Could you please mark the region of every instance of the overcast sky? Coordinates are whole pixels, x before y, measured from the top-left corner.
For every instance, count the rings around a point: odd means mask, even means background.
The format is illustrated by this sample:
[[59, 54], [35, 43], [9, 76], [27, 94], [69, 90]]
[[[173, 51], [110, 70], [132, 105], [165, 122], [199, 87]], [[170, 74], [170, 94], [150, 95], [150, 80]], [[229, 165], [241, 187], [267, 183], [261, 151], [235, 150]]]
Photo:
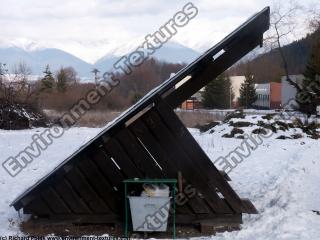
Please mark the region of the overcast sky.
[[[93, 62], [107, 53], [112, 54], [113, 50], [116, 54], [123, 53], [136, 46], [143, 41], [144, 36], [155, 31], [168, 20], [188, 2], [186, 1], [160, 0], [154, 1], [146, 0], [18, 0], [1, 0], [0, 17], [1, 32], [0, 37], [0, 45], [5, 46], [9, 43], [19, 46], [38, 47], [56, 47], [69, 52], [89, 62]], [[264, 7], [273, 4], [268, 0], [243, 0], [239, 1], [229, 0], [193, 0], [194, 5], [200, 10], [198, 16], [182, 29], [178, 33], [172, 40], [199, 51], [203, 51], [218, 41], [253, 14]], [[313, 5], [314, 0], [304, 0], [302, 4], [308, 8]], [[281, 0], [286, 4], [290, 1]]]

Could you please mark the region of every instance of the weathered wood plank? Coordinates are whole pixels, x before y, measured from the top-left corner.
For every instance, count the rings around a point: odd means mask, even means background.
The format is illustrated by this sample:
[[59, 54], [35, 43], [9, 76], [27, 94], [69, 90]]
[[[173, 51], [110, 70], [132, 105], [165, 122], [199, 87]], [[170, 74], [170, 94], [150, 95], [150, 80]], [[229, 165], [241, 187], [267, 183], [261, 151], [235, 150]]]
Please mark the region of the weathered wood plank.
[[43, 190], [41, 193], [42, 199], [46, 200], [45, 201], [55, 214], [67, 214], [72, 213], [72, 211], [69, 207], [61, 198], [57, 193], [52, 187], [48, 187], [48, 188]]
[[[211, 208], [217, 213], [232, 213], [232, 211], [218, 195], [215, 191], [215, 188], [207, 185], [207, 179], [203, 178], [203, 174], [192, 159], [186, 153], [181, 147], [180, 143], [174, 136], [172, 132], [163, 124], [161, 119], [159, 115], [153, 110], [143, 116], [143, 119], [150, 129], [151, 129], [161, 145], [163, 149], [168, 155], [170, 159], [174, 159], [174, 163], [177, 169], [182, 172], [184, 177], [191, 182], [194, 187], [200, 192], [205, 195]], [[198, 205], [201, 206], [199, 200]], [[194, 146], [189, 146], [190, 149]]]
[[[231, 187], [225, 180], [205, 153], [183, 124], [181, 122], [176, 115], [163, 101], [159, 100], [156, 106], [157, 112], [158, 110], [160, 116], [168, 127], [176, 137], [181, 146], [186, 151], [188, 155], [193, 161], [193, 166], [197, 166], [200, 171], [202, 176], [205, 177], [205, 181], [213, 187], [217, 187], [227, 201], [235, 212], [240, 213], [244, 211], [245, 209], [240, 198]], [[209, 191], [206, 195], [211, 195]]]
[[58, 193], [68, 204], [72, 210], [73, 213], [83, 214], [88, 213], [92, 212], [91, 211], [88, 207], [83, 201], [80, 196], [79, 196], [68, 182], [67, 180], [63, 178], [60, 181], [56, 183], [54, 187], [55, 189]]
[[[179, 170], [175, 167], [174, 160], [170, 158], [166, 152], [162, 149], [161, 145], [152, 134], [145, 124], [141, 120], [137, 120], [132, 124], [129, 127], [136, 137], [140, 139], [151, 154], [161, 167], [167, 178], [176, 178]], [[206, 213], [208, 209], [201, 208], [201, 205], [198, 205], [198, 201], [192, 199], [194, 198], [198, 198], [198, 196], [194, 196], [194, 197], [188, 200], [188, 204], [193, 211], [194, 212]]]
[[23, 212], [26, 214], [42, 215], [40, 216], [45, 215], [52, 215], [53, 213], [49, 207], [47, 205], [41, 198], [39, 194], [37, 198], [35, 198], [25, 206], [23, 208]]
[[142, 174], [131, 160], [126, 152], [118, 142], [115, 138], [111, 137], [104, 145], [106, 150], [114, 160], [119, 166], [123, 172], [124, 173], [126, 174], [126, 178], [142, 178], [144, 174]]
[[104, 202], [96, 193], [88, 183], [87, 181], [80, 171], [75, 167], [71, 171], [66, 174], [66, 177], [68, 180], [76, 190], [81, 196], [82, 198], [87, 204], [94, 213], [109, 213], [110, 211], [106, 204]]
[[42, 218], [32, 219], [31, 223], [37, 224], [34, 227], [38, 227], [54, 225], [61, 225], [65, 226], [67, 224], [79, 224], [77, 223], [86, 224], [104, 224], [117, 223], [121, 223], [122, 219], [120, 216], [112, 214], [69, 214], [67, 215], [63, 214], [60, 214], [56, 215], [50, 215], [49, 218]]
[[125, 178], [121, 170], [119, 170], [113, 162], [108, 155], [106, 155], [103, 149], [99, 148], [96, 152], [92, 152], [90, 155], [95, 163], [101, 170], [105, 178], [107, 178], [112, 185], [116, 190], [120, 190], [123, 184], [122, 182]]
[[112, 186], [110, 186], [103, 176], [88, 156], [84, 156], [84, 157], [79, 163], [79, 167], [85, 176], [101, 199], [103, 199], [106, 204], [108, 205], [112, 212], [116, 211], [118, 205], [116, 204], [119, 199]]
[[177, 193], [176, 197], [176, 201], [177, 209], [178, 209], [177, 213], [188, 213], [192, 215], [193, 214], [202, 214], [211, 213], [211, 212], [207, 205], [205, 201], [199, 197], [197, 192], [186, 180], [186, 179], [181, 176], [182, 190]]
[[232, 181], [228, 174], [224, 171], [220, 171], [219, 169], [220, 174], [223, 176], [226, 181]]
[[148, 150], [153, 157], [157, 162], [162, 169], [162, 170], [165, 174], [167, 178], [177, 178], [177, 175], [178, 171], [175, 167], [174, 164], [167, 155], [162, 149], [160, 145], [145, 125], [141, 120], [136, 120], [134, 123], [129, 126], [129, 129], [133, 132], [136, 137], [140, 139], [140, 140]]
[[243, 198], [241, 199], [243, 204], [246, 208], [246, 211], [244, 213], [252, 214], [256, 214], [260, 213], [258, 211], [249, 199]]
[[159, 178], [164, 177], [164, 175], [160, 168], [158, 167], [152, 158], [137, 139], [130, 131], [128, 128], [123, 128], [125, 129], [120, 130], [115, 137], [116, 137], [119, 142], [126, 151], [130, 157], [135, 163], [138, 168], [139, 168], [140, 172], [143, 172], [145, 178]]

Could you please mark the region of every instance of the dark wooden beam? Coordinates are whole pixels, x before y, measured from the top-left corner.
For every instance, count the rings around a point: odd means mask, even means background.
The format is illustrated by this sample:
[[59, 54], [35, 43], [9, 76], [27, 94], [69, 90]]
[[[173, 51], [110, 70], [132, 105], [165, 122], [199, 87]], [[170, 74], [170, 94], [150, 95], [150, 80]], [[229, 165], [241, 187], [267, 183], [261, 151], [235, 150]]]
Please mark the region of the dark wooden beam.
[[186, 82], [174, 91], [172, 91], [169, 95], [165, 95], [164, 99], [167, 103], [173, 109], [177, 107], [184, 101], [190, 97], [196, 92], [213, 80], [222, 73], [230, 67], [244, 56], [253, 49], [260, 44], [262, 36], [258, 36], [252, 37], [250, 34], [231, 46], [221, 56], [216, 59], [209, 59], [198, 69], [192, 74], [192, 78]]
[[115, 136], [117, 140], [126, 151], [128, 155], [138, 168], [141, 172], [143, 172], [145, 178], [151, 177], [152, 178], [161, 178], [165, 176], [163, 171], [158, 167], [156, 163], [148, 153], [147, 151], [139, 141], [134, 135], [128, 128], [124, 128], [118, 132]]

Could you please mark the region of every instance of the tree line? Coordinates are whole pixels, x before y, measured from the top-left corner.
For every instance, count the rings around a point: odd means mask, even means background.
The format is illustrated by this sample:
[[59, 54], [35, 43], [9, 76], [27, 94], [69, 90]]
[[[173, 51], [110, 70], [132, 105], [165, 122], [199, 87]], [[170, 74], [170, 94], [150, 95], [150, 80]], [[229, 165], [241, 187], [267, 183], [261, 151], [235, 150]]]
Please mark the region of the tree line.
[[[26, 63], [22, 62], [17, 64], [11, 74], [9, 74], [6, 64], [0, 64], [0, 104], [26, 104], [38, 109], [67, 110], [80, 99], [86, 96], [86, 93], [96, 87], [96, 80], [102, 77], [103, 72], [96, 69], [92, 69], [92, 81], [88, 82], [82, 82], [75, 69], [71, 67], [61, 67], [58, 71], [52, 72], [49, 65], [44, 66], [43, 75], [37, 79], [29, 80], [32, 72]], [[129, 75], [122, 74], [115, 77], [120, 80], [120, 84], [114, 89], [97, 104], [92, 109], [107, 111], [114, 110], [120, 111], [132, 105], [153, 88], [169, 78], [171, 73], [175, 73], [185, 66], [185, 64], [176, 64], [159, 61], [151, 58], [138, 67]]]

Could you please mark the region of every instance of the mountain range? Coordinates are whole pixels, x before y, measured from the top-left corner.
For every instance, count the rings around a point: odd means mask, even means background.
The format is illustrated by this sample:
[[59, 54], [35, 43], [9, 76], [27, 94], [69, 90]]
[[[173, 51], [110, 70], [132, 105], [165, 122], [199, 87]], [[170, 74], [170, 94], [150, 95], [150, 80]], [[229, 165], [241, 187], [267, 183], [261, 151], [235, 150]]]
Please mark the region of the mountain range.
[[[111, 69], [113, 64], [121, 57], [121, 55], [117, 56], [106, 52], [105, 56], [99, 59], [93, 64], [87, 62], [65, 51], [55, 48], [46, 48], [29, 50], [21, 47], [13, 46], [8, 47], [0, 47], [0, 63], [6, 63], [10, 71], [12, 71], [13, 66], [20, 62], [24, 62], [31, 68], [32, 74], [41, 75], [48, 63], [52, 72], [56, 71], [61, 67], [72, 66], [78, 73], [80, 77], [87, 78], [92, 76], [91, 72], [93, 68], [96, 68], [103, 72]], [[169, 42], [156, 51], [153, 57], [159, 60], [174, 63], [189, 63], [201, 54], [189, 48], [174, 42]]]

